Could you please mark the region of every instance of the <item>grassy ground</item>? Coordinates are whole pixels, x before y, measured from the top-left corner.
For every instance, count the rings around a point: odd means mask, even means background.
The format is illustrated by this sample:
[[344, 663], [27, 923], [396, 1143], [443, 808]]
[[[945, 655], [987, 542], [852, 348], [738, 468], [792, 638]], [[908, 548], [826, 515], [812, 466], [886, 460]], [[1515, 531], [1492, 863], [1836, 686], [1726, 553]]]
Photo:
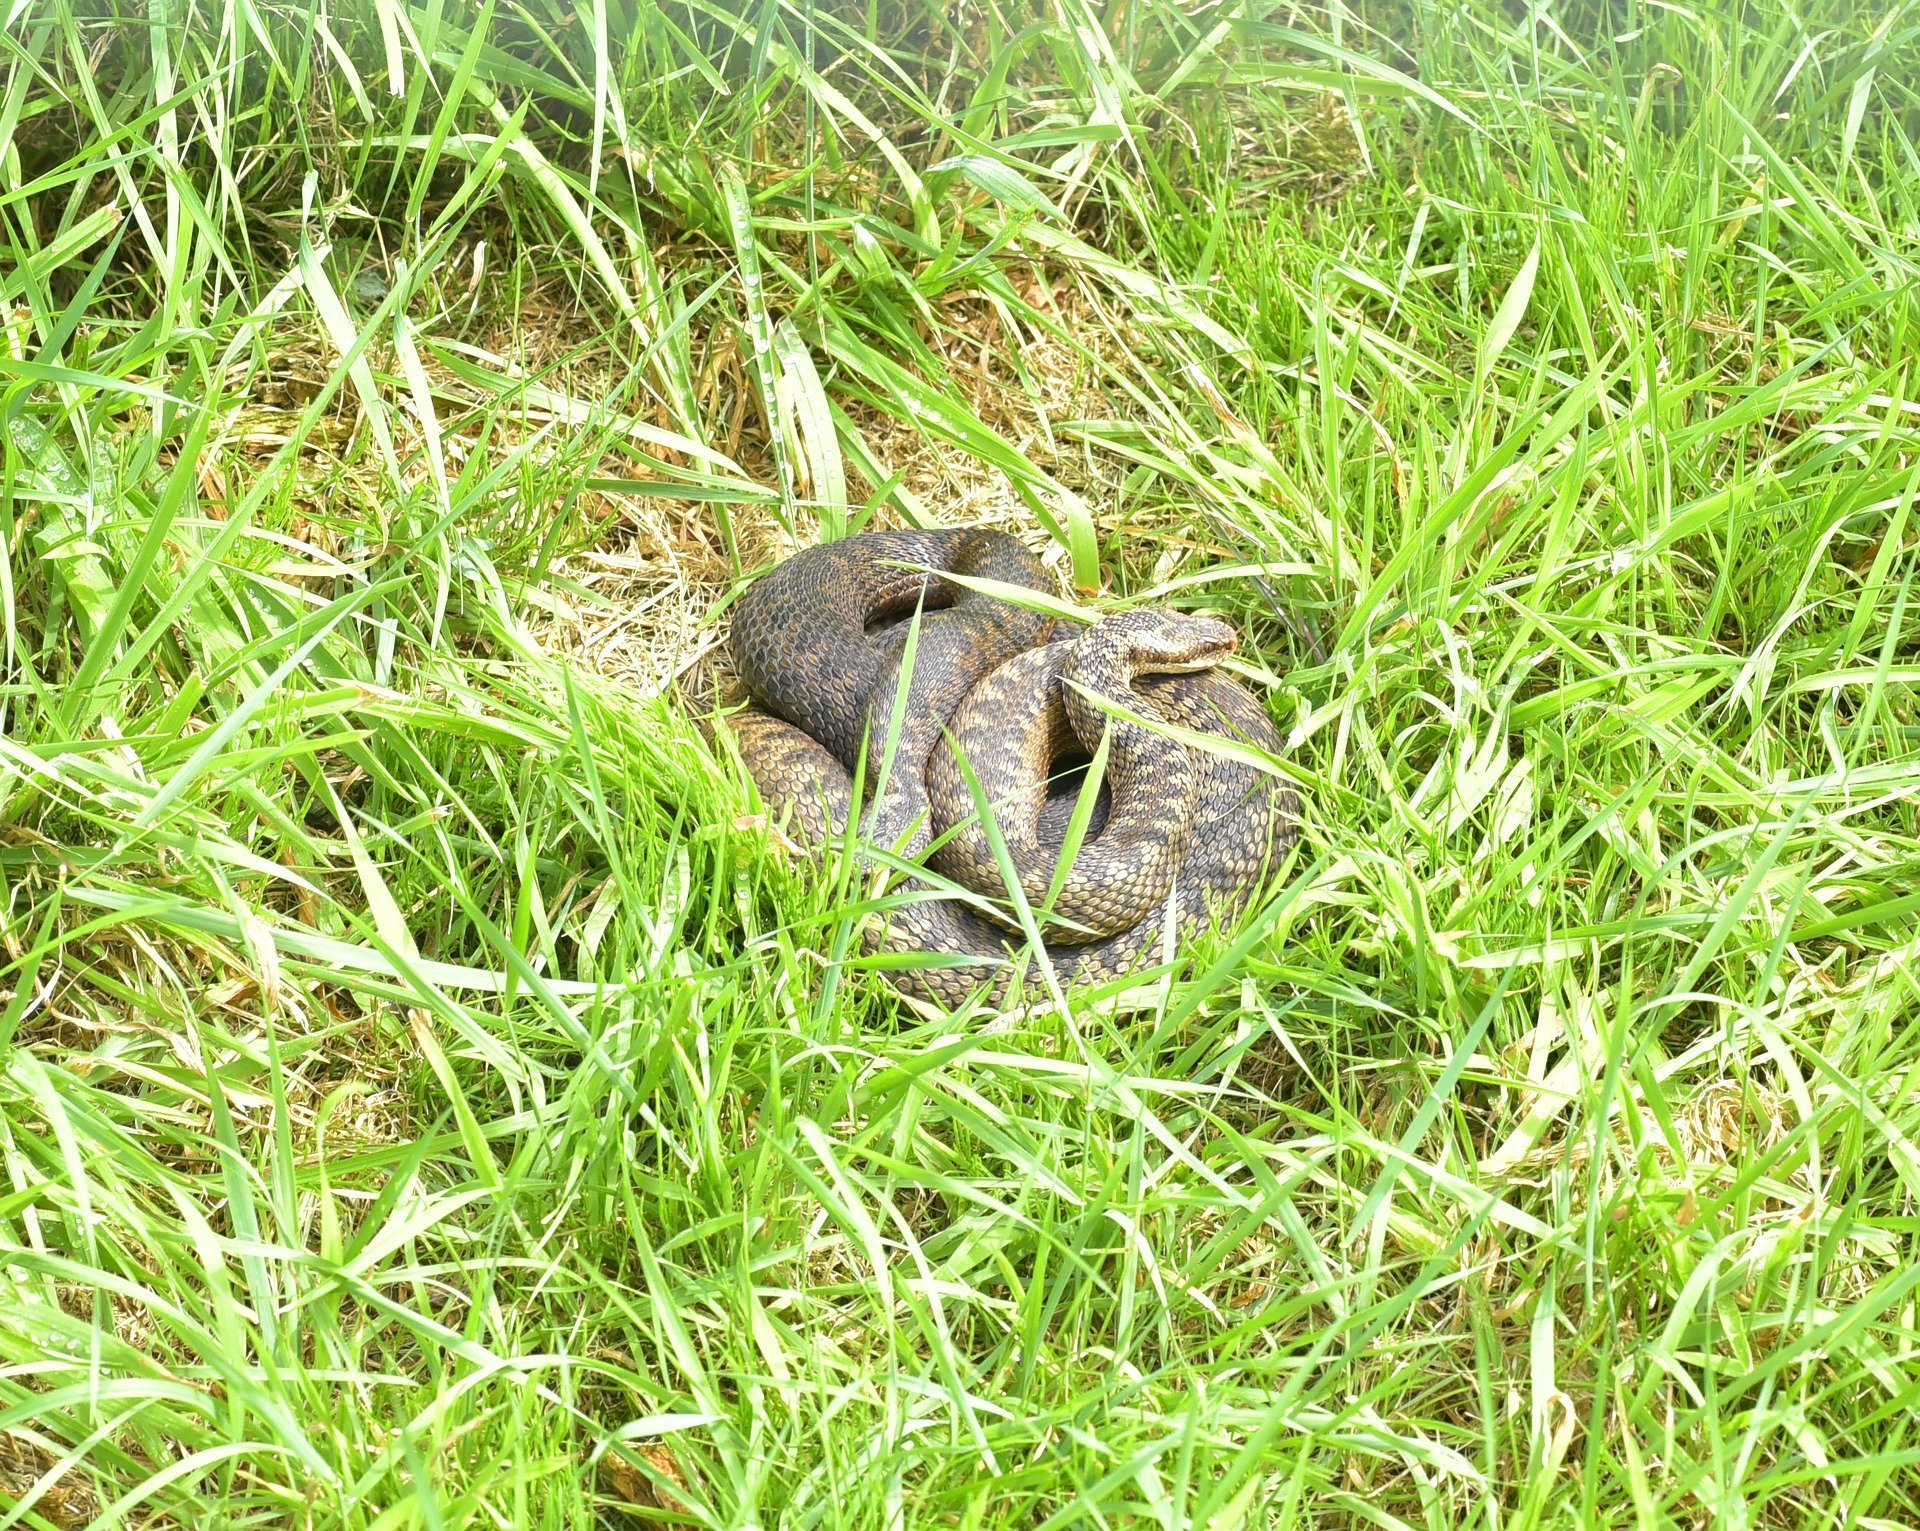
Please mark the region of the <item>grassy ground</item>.
[[[0, 472], [0, 1493], [4, 1525], [434, 1527], [661, 1522], [733, 1527], [1912, 1526], [1920, 1516], [1920, 893], [1919, 526], [1920, 13], [1904, 2], [1218, 5], [631, 4], [17, 0], [1, 36]], [[927, 1019], [845, 957], [859, 910], [766, 845], [749, 788], [665, 696], [729, 591], [787, 546], [871, 523], [994, 521], [1032, 535], [1092, 605], [1149, 595], [1235, 619], [1310, 812], [1304, 845], [1270, 902], [1169, 973], [1146, 1012]]]

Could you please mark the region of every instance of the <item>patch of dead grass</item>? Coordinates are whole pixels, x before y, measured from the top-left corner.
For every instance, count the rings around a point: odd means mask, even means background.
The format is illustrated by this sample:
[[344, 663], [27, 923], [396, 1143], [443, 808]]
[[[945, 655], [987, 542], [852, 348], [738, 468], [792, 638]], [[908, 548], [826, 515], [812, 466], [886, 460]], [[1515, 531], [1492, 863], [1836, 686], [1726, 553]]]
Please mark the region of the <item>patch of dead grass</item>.
[[[722, 633], [711, 615], [734, 579], [706, 504], [637, 495], [608, 495], [613, 508], [597, 545], [556, 561], [556, 585], [544, 598], [532, 631], [548, 650], [644, 698], [660, 695], [710, 660]], [[1078, 492], [1101, 493], [1084, 457], [1061, 447], [1052, 430], [1062, 420], [1111, 416], [1117, 410], [1086, 358], [1058, 336], [1037, 329], [1012, 333], [993, 305], [967, 294], [941, 303], [942, 328], [930, 337], [976, 417]], [[897, 475], [903, 498], [924, 525], [997, 527], [1019, 536], [1064, 579], [1066, 550], [1036, 529], [1029, 509], [999, 469], [928, 435], [900, 413], [850, 397], [843, 405], [881, 473]], [[735, 412], [718, 408], [726, 398], [745, 399], [752, 391], [736, 348], [716, 342], [708, 349], [713, 366], [701, 377], [702, 395], [727, 423], [719, 445], [744, 466], [760, 464], [764, 482], [774, 482], [763, 417], [756, 408]], [[742, 568], [755, 569], [785, 557], [817, 536], [817, 521], [807, 515], [790, 531], [768, 507], [734, 506], [730, 512]], [[1095, 335], [1108, 332], [1077, 288], [1033, 274], [1031, 298], [1050, 307], [1064, 327]], [[881, 489], [850, 463], [847, 467], [850, 501], [857, 508]], [[890, 503], [877, 507], [867, 525], [875, 529], [910, 525], [909, 519]]]

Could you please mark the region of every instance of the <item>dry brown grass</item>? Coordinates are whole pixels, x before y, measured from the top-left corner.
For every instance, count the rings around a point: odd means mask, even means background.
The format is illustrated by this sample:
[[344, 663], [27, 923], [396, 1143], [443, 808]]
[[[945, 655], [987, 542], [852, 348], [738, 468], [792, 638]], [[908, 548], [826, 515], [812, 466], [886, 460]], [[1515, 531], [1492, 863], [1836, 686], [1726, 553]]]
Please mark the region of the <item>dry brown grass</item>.
[[[555, 565], [559, 588], [547, 598], [532, 628], [546, 648], [642, 697], [665, 693], [710, 654], [723, 632], [708, 615], [732, 584], [732, 571], [716, 537], [711, 509], [701, 503], [636, 495], [607, 495], [611, 510], [596, 546], [570, 554]], [[1080, 458], [1056, 448], [1051, 428], [1062, 420], [1100, 417], [1117, 409], [1076, 350], [1052, 334], [1011, 334], [991, 306], [975, 298], [956, 298], [941, 310], [947, 327], [933, 337], [973, 413], [1071, 485], [1095, 489]], [[998, 470], [926, 436], [899, 415], [854, 400], [846, 411], [878, 465], [900, 475], [900, 486], [923, 524], [995, 526], [1021, 536], [1065, 580], [1065, 549], [1033, 531], [1031, 513]], [[731, 512], [744, 569], [786, 557], [815, 530], [804, 514], [793, 536], [769, 509], [742, 505]], [[766, 482], [774, 480], [761, 417], [752, 411], [722, 448], [742, 464], [764, 463]], [[712, 397], [751, 392], [736, 349], [716, 342], [710, 351], [718, 363], [703, 383]], [[1079, 290], [1063, 284], [1043, 295], [1065, 326], [1086, 319]], [[849, 493], [856, 506], [879, 490], [849, 464]], [[879, 528], [910, 524], [894, 504], [878, 506], [868, 525]]]

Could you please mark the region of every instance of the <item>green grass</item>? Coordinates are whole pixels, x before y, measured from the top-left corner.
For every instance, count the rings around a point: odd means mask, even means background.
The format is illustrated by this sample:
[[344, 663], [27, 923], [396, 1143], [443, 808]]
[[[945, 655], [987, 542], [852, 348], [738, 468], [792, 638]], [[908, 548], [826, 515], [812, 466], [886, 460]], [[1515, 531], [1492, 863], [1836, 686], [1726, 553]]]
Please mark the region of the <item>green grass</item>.
[[[670, 1523], [723, 1527], [1908, 1527], [1920, 1520], [1920, 614], [1920, 295], [1920, 11], [1905, 3], [1243, 6], [440, 4], [20, 0], [0, 36], [0, 542], [0, 1525], [416, 1527]], [[1283, 731], [1308, 833], [1270, 901], [1175, 966], [1146, 1010], [935, 1019], [903, 1010], [852, 953], [861, 905], [767, 848], [748, 785], [658, 693], [557, 657], [596, 546], [645, 567], [643, 624], [709, 608], [789, 541], [971, 510], [1046, 537], [1090, 605], [1151, 596], [1227, 614]], [[990, 495], [943, 498], [929, 460]]]

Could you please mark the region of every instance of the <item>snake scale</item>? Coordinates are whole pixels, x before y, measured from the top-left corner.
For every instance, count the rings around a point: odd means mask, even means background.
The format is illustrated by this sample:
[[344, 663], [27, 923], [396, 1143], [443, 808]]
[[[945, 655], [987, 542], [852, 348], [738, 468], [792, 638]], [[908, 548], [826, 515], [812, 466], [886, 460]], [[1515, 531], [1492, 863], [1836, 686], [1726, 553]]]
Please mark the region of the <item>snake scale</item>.
[[[866, 783], [885, 777], [864, 814], [862, 837], [917, 861], [979, 897], [959, 899], [927, 882], [864, 938], [867, 953], [943, 959], [940, 964], [888, 966], [897, 990], [942, 1004], [1003, 996], [1028, 945], [1006, 903], [1009, 886], [975, 803], [986, 801], [1023, 894], [1042, 924], [1046, 954], [1063, 986], [1121, 978], [1158, 957], [1169, 925], [1188, 934], [1214, 916], [1234, 915], [1297, 835], [1298, 801], [1266, 774], [1227, 754], [1192, 747], [1135, 719], [1152, 719], [1276, 752], [1281, 742], [1258, 701], [1216, 666], [1235, 646], [1233, 629], [1213, 619], [1144, 608], [1109, 617], [1071, 635], [1056, 635], [1053, 620], [959, 581], [965, 578], [1052, 593], [1046, 568], [1010, 534], [979, 529], [869, 532], [800, 551], [746, 588], [735, 607], [729, 650], [751, 702], [727, 722], [767, 808], [816, 851], [848, 823], [863, 746]], [[1079, 790], [1060, 765], [1091, 757], [1107, 732], [1104, 788], [1060, 888], [1052, 886]]]

